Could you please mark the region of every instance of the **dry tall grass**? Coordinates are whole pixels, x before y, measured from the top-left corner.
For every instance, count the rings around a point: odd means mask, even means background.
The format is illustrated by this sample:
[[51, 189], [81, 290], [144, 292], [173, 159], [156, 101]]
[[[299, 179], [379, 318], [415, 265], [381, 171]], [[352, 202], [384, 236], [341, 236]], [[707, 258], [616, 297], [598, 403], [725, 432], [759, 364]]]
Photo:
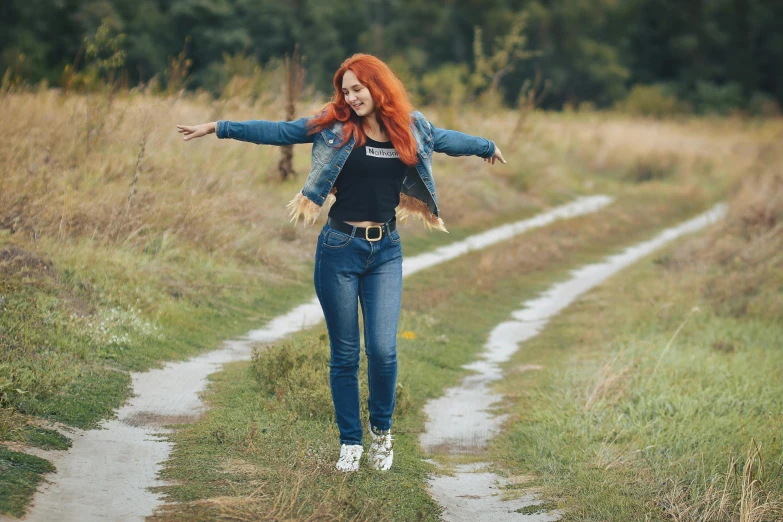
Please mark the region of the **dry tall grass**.
[[[273, 522], [293, 520], [304, 522], [329, 521], [340, 519], [340, 506], [350, 494], [350, 488], [343, 487], [329, 491], [325, 498], [302, 498], [308, 482], [314, 480], [314, 472], [298, 472], [291, 471], [288, 477], [276, 485], [279, 493], [274, 497], [263, 492], [270, 489], [266, 484], [262, 484], [250, 495], [246, 496], [209, 499], [209, 503], [219, 507], [221, 520], [232, 522], [241, 522], [262, 521]], [[390, 519], [383, 509], [375, 510], [373, 516], [368, 515], [371, 506], [365, 506], [365, 508], [352, 517], [344, 520], [350, 521], [375, 520], [382, 521]]]
[[294, 188], [266, 182], [276, 150], [205, 141], [195, 144], [181, 144], [174, 129], [175, 122], [212, 120], [214, 106], [199, 100], [166, 99], [135, 95], [115, 99], [111, 105], [104, 104], [99, 96], [64, 96], [51, 92], [6, 96], [0, 111], [0, 121], [16, 131], [0, 144], [0, 159], [6, 167], [0, 185], [0, 226], [36, 241], [44, 237], [66, 243], [88, 238], [98, 245], [121, 245], [137, 250], [149, 249], [164, 236], [171, 243], [184, 243], [209, 252], [222, 252], [237, 259], [268, 264], [285, 271], [285, 257], [296, 254], [297, 233], [287, 226], [281, 204]]
[[[203, 138], [193, 143], [182, 143], [173, 125], [219, 119], [281, 119], [284, 113], [279, 105], [235, 99], [213, 101], [204, 96], [163, 98], [137, 93], [107, 97], [99, 94], [65, 96], [55, 91], [7, 94], [0, 105], [0, 123], [12, 130], [0, 144], [0, 159], [5, 167], [0, 183], [0, 227], [33, 239], [50, 238], [65, 242], [87, 238], [101, 245], [119, 245], [142, 250], [156, 246], [164, 235], [169, 243], [182, 243], [247, 262], [267, 264], [285, 273], [290, 256], [302, 256], [313, 233], [289, 226], [283, 205], [300, 189], [309, 166], [309, 146], [299, 146], [293, 162], [300, 178], [283, 184], [275, 180], [276, 148]], [[459, 130], [493, 139], [503, 146], [510, 165], [493, 167], [475, 158], [436, 157], [436, 174], [444, 218], [450, 225], [481, 224], [525, 206], [544, 204], [600, 189], [593, 173], [631, 169], [631, 182], [665, 177], [675, 168], [682, 173], [677, 182], [696, 185], [713, 180], [716, 170], [740, 171], [755, 158], [766, 134], [782, 132], [779, 122], [751, 125], [688, 121], [683, 123], [636, 120], [613, 116], [529, 115], [525, 134], [508, 144], [518, 118], [513, 110], [487, 117], [479, 110], [459, 114]], [[317, 100], [300, 109], [302, 114], [312, 113], [321, 105]], [[437, 109], [423, 109], [436, 124], [441, 123]], [[410, 234], [423, 234], [418, 224], [410, 224]]]
[[698, 286], [701, 293], [723, 313], [736, 317], [749, 317], [775, 320], [783, 316], [783, 299], [779, 290], [783, 287], [783, 172], [783, 150], [770, 143], [756, 150], [756, 157], [735, 189], [727, 218], [709, 234], [684, 245], [673, 254], [670, 264], [675, 269], [693, 271], [692, 284]]
[[[725, 521], [750, 522], [767, 522], [783, 518], [783, 499], [778, 492], [766, 490], [767, 484], [779, 478], [780, 462], [776, 470], [767, 468], [760, 448], [754, 440], [744, 459], [730, 458], [726, 472], [708, 484], [689, 484], [674, 480], [668, 480], [662, 497], [665, 509], [672, 519], [677, 522], [695, 521], [704, 522], [721, 522]], [[693, 500], [690, 492], [694, 488], [703, 492]]]

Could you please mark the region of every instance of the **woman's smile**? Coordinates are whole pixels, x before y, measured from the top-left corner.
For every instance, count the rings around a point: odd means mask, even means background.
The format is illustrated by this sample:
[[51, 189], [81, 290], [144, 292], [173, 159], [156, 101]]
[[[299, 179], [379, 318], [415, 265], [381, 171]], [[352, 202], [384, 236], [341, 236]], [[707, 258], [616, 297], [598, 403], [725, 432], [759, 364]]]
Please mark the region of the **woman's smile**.
[[342, 90], [345, 101], [355, 112], [359, 116], [364, 117], [372, 115], [375, 109], [375, 105], [369, 89], [359, 81], [353, 71], [347, 70], [343, 77], [343, 81]]

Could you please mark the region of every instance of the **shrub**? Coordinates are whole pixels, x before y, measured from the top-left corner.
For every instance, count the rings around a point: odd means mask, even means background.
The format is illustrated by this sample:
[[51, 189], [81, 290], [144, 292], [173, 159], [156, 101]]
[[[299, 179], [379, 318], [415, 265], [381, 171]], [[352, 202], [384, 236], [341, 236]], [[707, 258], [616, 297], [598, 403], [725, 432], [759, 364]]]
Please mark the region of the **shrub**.
[[732, 112], [743, 108], [745, 104], [741, 85], [735, 82], [731, 82], [721, 85], [710, 82], [698, 82], [696, 86], [696, 102], [699, 112], [706, 114], [726, 115]]
[[252, 358], [252, 370], [261, 390], [266, 396], [273, 396], [290, 409], [303, 416], [331, 416], [332, 410], [329, 382], [329, 351], [323, 340], [318, 337], [307, 337], [300, 340], [285, 341], [277, 345], [254, 350]]
[[675, 171], [678, 162], [678, 158], [674, 155], [670, 154], [646, 154], [637, 158], [630, 164], [627, 172], [625, 178], [630, 181], [636, 183], [641, 183], [662, 180], [670, 177]]
[[777, 101], [771, 96], [762, 92], [756, 91], [750, 98], [748, 105], [748, 109], [751, 114], [755, 116], [768, 117], [776, 117], [781, 115], [781, 108]]
[[[319, 336], [311, 336], [285, 341], [273, 346], [255, 349], [252, 358], [252, 371], [262, 393], [269, 398], [274, 398], [282, 407], [295, 412], [301, 417], [333, 420], [333, 406], [329, 381], [329, 369], [330, 359], [328, 337], [325, 333]], [[360, 401], [363, 419], [368, 419], [367, 402], [368, 396], [366, 359], [362, 357], [359, 376]], [[407, 386], [398, 380], [395, 416], [403, 414], [409, 409], [411, 402]]]
[[447, 63], [434, 70], [425, 74], [422, 78], [419, 86], [424, 103], [442, 106], [458, 105], [464, 102], [468, 95], [468, 80], [469, 72], [468, 67], [464, 64], [458, 65]]
[[684, 107], [674, 95], [667, 93], [664, 87], [656, 85], [635, 85], [623, 101], [618, 102], [615, 106], [616, 109], [633, 115], [659, 117], [669, 116], [681, 112], [686, 112]]
[[254, 56], [244, 53], [232, 54], [224, 53], [222, 63], [212, 62], [203, 74], [203, 85], [209, 92], [220, 93], [221, 99], [241, 98], [253, 101], [261, 100], [265, 103], [270, 103], [280, 97], [284, 80], [284, 62], [279, 59], [272, 59], [262, 66]]

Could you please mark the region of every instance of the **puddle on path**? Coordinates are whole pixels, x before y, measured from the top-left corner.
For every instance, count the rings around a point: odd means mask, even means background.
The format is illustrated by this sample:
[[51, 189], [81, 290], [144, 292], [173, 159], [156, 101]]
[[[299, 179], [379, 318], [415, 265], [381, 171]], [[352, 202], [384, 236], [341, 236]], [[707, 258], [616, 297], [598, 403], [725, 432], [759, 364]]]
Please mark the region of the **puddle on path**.
[[[488, 442], [499, 430], [507, 416], [492, 414], [488, 409], [502, 399], [502, 395], [491, 391], [490, 385], [503, 377], [499, 364], [509, 360], [520, 344], [538, 334], [548, 321], [584, 293], [598, 285], [614, 274], [676, 238], [703, 228], [721, 218], [725, 213], [725, 205], [716, 205], [712, 210], [679, 225], [665, 230], [652, 239], [630, 247], [602, 262], [586, 266], [573, 271], [571, 279], [555, 284], [538, 297], [524, 303], [523, 308], [512, 313], [513, 320], [501, 323], [492, 330], [479, 360], [463, 367], [477, 372], [464, 378], [459, 386], [448, 389], [442, 397], [427, 402], [424, 407], [428, 419], [420, 439], [423, 449], [432, 455], [453, 456], [464, 454], [480, 455]], [[444, 521], [488, 522], [557, 520], [558, 514], [523, 515], [515, 510], [537, 502], [532, 496], [512, 502], [503, 500], [498, 493], [504, 482], [502, 478], [483, 469], [488, 463], [477, 463], [472, 466], [456, 466], [454, 476], [443, 475], [431, 477], [430, 484], [432, 497], [444, 507]]]
[[[263, 328], [249, 332], [244, 339], [224, 342], [222, 348], [183, 362], [167, 362], [162, 368], [140, 373], [132, 373], [134, 397], [116, 412], [118, 418], [102, 423], [102, 429], [76, 432], [72, 434], [73, 446], [69, 451], [52, 458], [58, 472], [48, 476], [49, 484], [41, 488], [27, 517], [28, 521], [88, 522], [93, 520], [138, 521], [151, 514], [162, 502], [162, 496], [151, 492], [147, 488], [165, 484], [156, 477], [171, 450], [163, 425], [194, 421], [206, 408], [198, 396], [206, 387], [208, 376], [217, 371], [226, 363], [250, 358], [253, 346], [274, 342], [293, 333], [320, 323], [324, 319], [317, 297], [312, 300], [271, 321]], [[608, 196], [591, 196], [555, 208], [529, 219], [501, 226], [421, 255], [403, 259], [403, 275], [407, 276], [464, 254], [510, 238], [521, 233], [559, 220], [595, 212], [612, 202]]]

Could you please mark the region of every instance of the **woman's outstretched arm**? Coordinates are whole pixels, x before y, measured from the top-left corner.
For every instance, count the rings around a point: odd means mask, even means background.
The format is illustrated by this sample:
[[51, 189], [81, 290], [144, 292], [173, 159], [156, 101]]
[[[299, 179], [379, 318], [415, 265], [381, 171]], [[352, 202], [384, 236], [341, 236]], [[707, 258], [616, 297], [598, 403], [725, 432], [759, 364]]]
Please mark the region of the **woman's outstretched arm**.
[[485, 138], [470, 135], [457, 131], [437, 128], [432, 123], [428, 121], [433, 140], [434, 151], [446, 154], [452, 156], [457, 156], [476, 155], [493, 164], [498, 160], [505, 164], [506, 162], [502, 155], [499, 148], [492, 141]]
[[264, 120], [234, 121], [222, 120], [193, 126], [177, 125], [178, 132], [184, 134], [184, 141], [214, 133], [221, 139], [229, 138], [257, 144], [276, 145], [290, 145], [302, 143], [312, 143], [314, 139], [314, 134], [308, 134], [307, 122], [310, 118], [304, 117], [294, 121], [280, 121], [276, 122]]

